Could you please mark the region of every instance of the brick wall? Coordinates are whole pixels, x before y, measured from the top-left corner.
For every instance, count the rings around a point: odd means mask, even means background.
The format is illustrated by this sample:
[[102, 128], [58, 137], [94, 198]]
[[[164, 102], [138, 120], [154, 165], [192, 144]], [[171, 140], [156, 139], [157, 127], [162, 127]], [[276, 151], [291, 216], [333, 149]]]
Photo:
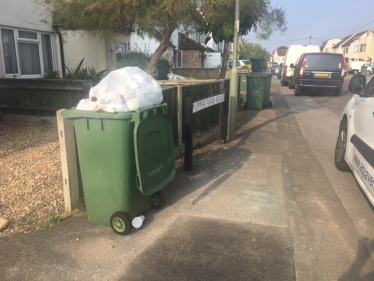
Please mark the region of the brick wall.
[[202, 62], [200, 56], [199, 58], [200, 51], [196, 50], [190, 50], [188, 51], [183, 51], [183, 67], [186, 68], [201, 68], [202, 66]]

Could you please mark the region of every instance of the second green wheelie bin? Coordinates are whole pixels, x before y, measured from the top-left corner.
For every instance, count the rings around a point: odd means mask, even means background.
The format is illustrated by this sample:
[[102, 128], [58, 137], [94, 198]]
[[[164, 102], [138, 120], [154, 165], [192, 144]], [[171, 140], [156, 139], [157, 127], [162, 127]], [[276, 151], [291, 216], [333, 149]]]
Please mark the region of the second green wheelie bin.
[[167, 105], [163, 104], [135, 111], [114, 113], [73, 110], [67, 110], [62, 113], [62, 117], [72, 123], [75, 127], [76, 141], [87, 213], [89, 220], [94, 223], [111, 226], [117, 234], [124, 235], [128, 233], [131, 227], [131, 220], [150, 207], [159, 208], [163, 203], [163, 197], [159, 191], [175, 177], [175, 151], [172, 130], [171, 118], [166, 113]]
[[260, 73], [252, 72], [247, 74], [247, 109], [258, 110], [259, 110], [263, 109], [264, 103], [264, 93], [266, 86], [267, 73]]
[[271, 107], [272, 105], [270, 101], [270, 94], [271, 88], [272, 74], [270, 73], [266, 73], [266, 82], [264, 92], [264, 96], [263, 103], [264, 107]]

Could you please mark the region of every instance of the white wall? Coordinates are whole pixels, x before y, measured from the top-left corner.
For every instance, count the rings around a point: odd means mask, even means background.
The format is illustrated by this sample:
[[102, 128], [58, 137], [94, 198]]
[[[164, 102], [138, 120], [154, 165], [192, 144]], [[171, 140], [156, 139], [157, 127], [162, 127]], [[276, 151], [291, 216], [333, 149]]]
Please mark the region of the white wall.
[[220, 65], [221, 65], [221, 53], [219, 52], [207, 52], [206, 55], [206, 57], [204, 61], [204, 68], [214, 68]]
[[105, 54], [106, 56], [105, 46], [105, 42], [97, 37], [93, 37], [87, 34], [82, 35], [76, 32], [69, 32], [63, 35], [64, 41], [64, 45], [65, 63], [66, 67], [71, 68], [75, 68], [84, 57], [83, 67], [94, 67], [98, 72], [107, 68]]
[[[0, 0], [0, 24], [5, 26], [22, 28], [31, 30], [49, 32], [53, 32], [53, 29], [51, 25], [51, 17], [48, 16], [48, 14], [43, 7], [35, 4], [34, 0]], [[47, 23], [43, 22], [46, 19]]]

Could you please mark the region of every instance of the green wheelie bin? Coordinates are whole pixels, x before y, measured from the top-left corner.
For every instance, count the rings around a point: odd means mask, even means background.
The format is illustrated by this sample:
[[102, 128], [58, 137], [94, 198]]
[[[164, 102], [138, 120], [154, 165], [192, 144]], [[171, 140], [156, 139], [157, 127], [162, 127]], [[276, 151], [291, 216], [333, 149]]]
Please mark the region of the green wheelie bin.
[[266, 76], [266, 81], [264, 93], [264, 98], [263, 103], [264, 107], [272, 107], [272, 105], [270, 101], [270, 94], [271, 88], [272, 74], [270, 73], [266, 73], [267, 77]]
[[265, 93], [267, 74], [265, 73], [260, 73], [252, 72], [247, 74], [247, 109], [254, 110], [259, 110], [263, 109], [264, 103], [264, 91]]
[[170, 117], [166, 114], [167, 104], [162, 104], [134, 111], [114, 113], [73, 110], [67, 110], [62, 113], [62, 117], [72, 123], [75, 129], [77, 149], [82, 180], [85, 201], [88, 218], [93, 223], [110, 226], [117, 234], [124, 235], [129, 233], [131, 226], [131, 220], [150, 207], [159, 208], [163, 205], [164, 200], [160, 190], [174, 178], [175, 172], [175, 150], [172, 131], [172, 125]]

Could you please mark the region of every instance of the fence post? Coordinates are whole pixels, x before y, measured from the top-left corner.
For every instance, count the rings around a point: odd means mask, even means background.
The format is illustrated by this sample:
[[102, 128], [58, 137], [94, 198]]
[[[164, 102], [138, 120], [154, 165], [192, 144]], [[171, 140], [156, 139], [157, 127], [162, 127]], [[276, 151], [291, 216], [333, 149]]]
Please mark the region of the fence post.
[[185, 171], [192, 171], [193, 165], [193, 133], [192, 126], [193, 122], [192, 103], [192, 99], [190, 98], [186, 98], [185, 100], [184, 113], [184, 127], [183, 125], [184, 130], [185, 152], [185, 157], [184, 161], [185, 167], [184, 166]]
[[61, 113], [66, 110], [64, 109], [57, 111], [57, 119], [60, 150], [62, 171], [63, 179], [65, 212], [70, 213], [79, 206], [80, 200], [79, 184], [78, 171], [77, 154], [75, 140], [74, 126], [62, 118]]

